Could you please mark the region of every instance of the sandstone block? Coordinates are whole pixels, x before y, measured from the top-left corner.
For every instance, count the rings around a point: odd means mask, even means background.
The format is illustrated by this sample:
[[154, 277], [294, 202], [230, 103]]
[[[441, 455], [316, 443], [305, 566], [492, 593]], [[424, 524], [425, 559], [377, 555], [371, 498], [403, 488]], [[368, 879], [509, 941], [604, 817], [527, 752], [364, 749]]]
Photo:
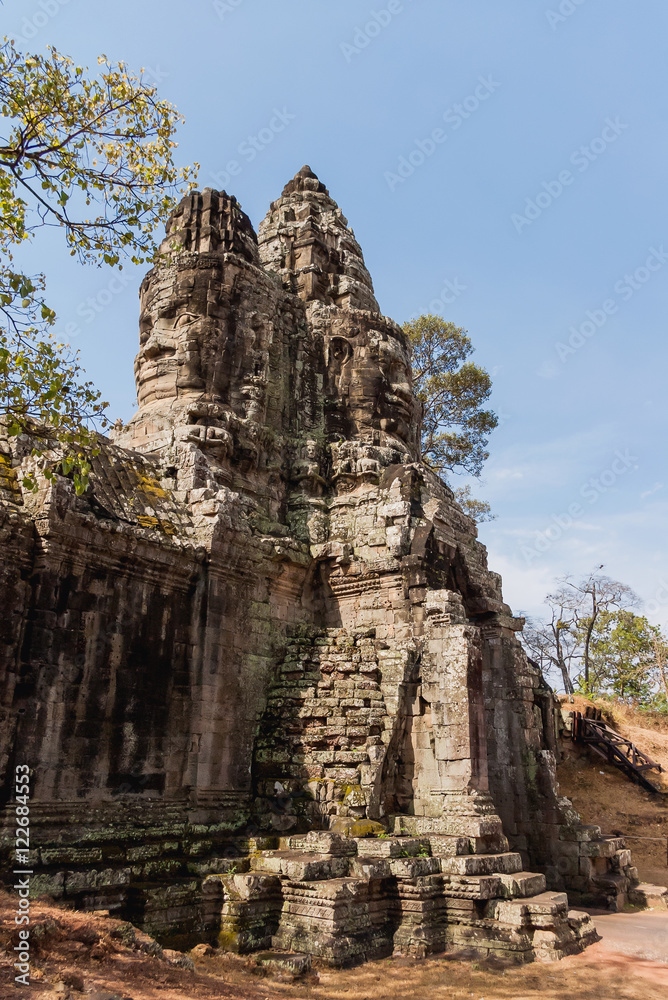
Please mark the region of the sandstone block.
[[608, 838], [589, 841], [581, 843], [581, 854], [584, 857], [599, 858], [613, 858], [617, 851], [624, 849], [624, 842], [622, 838], [617, 838], [612, 837]]
[[446, 896], [454, 898], [484, 900], [489, 900], [503, 895], [501, 888], [501, 876], [481, 875], [475, 876], [443, 875], [444, 892]]
[[429, 841], [425, 838], [400, 838], [383, 837], [375, 839], [356, 840], [358, 854], [363, 854], [368, 857], [391, 858], [395, 859], [403, 857], [415, 857], [423, 853], [429, 853]]
[[646, 907], [652, 909], [668, 909], [668, 888], [647, 883], [641, 883], [631, 888], [628, 894], [629, 902], [637, 906]]
[[469, 854], [469, 837], [445, 836], [431, 835], [428, 839], [432, 855], [438, 857], [446, 857]]
[[509, 852], [504, 854], [494, 855], [469, 855], [441, 858], [441, 868], [444, 874], [479, 875], [503, 873], [510, 874], [520, 872], [522, 866], [521, 855]]
[[440, 872], [440, 864], [439, 859], [431, 857], [400, 857], [388, 859], [388, 863], [391, 873], [396, 877], [413, 879], [422, 876], [436, 874]]
[[545, 874], [520, 871], [512, 874], [499, 874], [499, 880], [500, 886], [499, 895], [507, 898], [532, 897], [543, 893], [546, 888], [546, 879]]
[[576, 826], [562, 826], [560, 829], [560, 839], [565, 841], [586, 842], [599, 840], [601, 836], [601, 828], [597, 826], [580, 824]]

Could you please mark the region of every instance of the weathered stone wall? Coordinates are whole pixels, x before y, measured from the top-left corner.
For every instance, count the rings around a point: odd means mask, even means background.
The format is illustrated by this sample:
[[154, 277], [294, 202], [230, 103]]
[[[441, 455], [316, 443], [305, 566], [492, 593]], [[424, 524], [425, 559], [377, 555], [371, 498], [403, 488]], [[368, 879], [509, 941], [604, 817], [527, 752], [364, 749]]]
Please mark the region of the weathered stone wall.
[[[143, 281], [140, 294], [140, 347], [135, 364], [139, 409], [102, 447], [84, 497], [62, 476], [32, 495], [20, 487], [21, 469], [35, 466], [27, 437], [0, 440], [0, 564], [2, 705], [1, 759], [6, 802], [16, 762], [32, 768], [32, 839], [37, 888], [86, 906], [117, 907], [162, 933], [209, 933], [237, 892], [240, 937], [271, 911], [283, 943], [315, 938], [285, 917], [320, 891], [333, 923], [349, 892], [332, 885], [341, 864], [324, 864], [320, 888], [288, 885], [294, 859], [276, 862], [282, 883], [260, 873], [211, 894], [201, 879], [239, 865], [239, 879], [258, 851], [315, 828], [425, 836], [425, 859], [378, 876], [361, 862], [348, 873], [367, 918], [376, 913], [381, 951], [393, 940], [419, 952], [420, 928], [436, 942], [460, 940], [446, 925], [477, 929], [490, 919], [506, 929], [489, 939], [507, 945], [513, 920], [494, 901], [527, 897], [545, 887], [573, 889], [583, 899], [622, 902], [633, 872], [619, 845], [586, 830], [557, 795], [549, 692], [516, 641], [518, 629], [471, 521], [458, 507], [449, 488], [420, 463], [420, 405], [412, 391], [408, 346], [400, 327], [380, 314], [359, 246], [325, 187], [304, 167], [273, 205], [257, 238], [234, 198], [209, 190], [186, 197], [168, 224], [162, 258]], [[546, 913], [578, 943], [583, 935], [564, 924], [561, 901], [541, 901], [515, 915], [522, 927]], [[525, 934], [518, 951], [529, 956], [537, 950]], [[5, 812], [4, 843], [9, 848], [12, 822]], [[442, 860], [474, 853], [475, 862]], [[350, 958], [358, 945], [337, 943]]]
[[5, 778], [11, 765], [12, 741], [7, 738], [16, 724], [22, 707], [20, 700], [23, 696], [19, 673], [19, 651], [22, 645], [26, 611], [30, 602], [30, 577], [34, 559], [35, 532], [32, 520], [24, 514], [18, 480], [7, 451], [0, 451], [0, 592], [0, 607], [2, 611], [0, 618], [0, 733], [5, 733], [5, 739], [0, 738], [0, 782], [5, 790], [0, 802], [6, 802], [10, 792]]

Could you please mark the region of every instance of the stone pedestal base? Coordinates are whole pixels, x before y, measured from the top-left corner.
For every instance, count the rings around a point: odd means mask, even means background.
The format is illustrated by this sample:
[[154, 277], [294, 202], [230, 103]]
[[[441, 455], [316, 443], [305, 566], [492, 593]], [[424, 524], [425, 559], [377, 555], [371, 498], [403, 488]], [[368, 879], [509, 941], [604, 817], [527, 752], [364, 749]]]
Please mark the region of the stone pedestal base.
[[478, 837], [460, 836], [345, 838], [326, 832], [282, 838], [278, 850], [261, 851], [250, 858], [250, 873], [214, 876], [204, 882], [204, 892], [222, 899], [219, 942], [237, 953], [258, 950], [270, 944], [279, 950], [304, 952], [338, 967], [395, 954], [422, 957], [452, 949], [482, 956], [493, 954], [514, 961], [550, 960], [580, 951], [597, 936], [587, 914], [569, 913], [565, 894], [545, 892], [545, 878], [541, 874], [523, 871], [521, 855], [503, 850], [498, 853], [472, 853], [474, 841], [496, 836], [478, 825]]

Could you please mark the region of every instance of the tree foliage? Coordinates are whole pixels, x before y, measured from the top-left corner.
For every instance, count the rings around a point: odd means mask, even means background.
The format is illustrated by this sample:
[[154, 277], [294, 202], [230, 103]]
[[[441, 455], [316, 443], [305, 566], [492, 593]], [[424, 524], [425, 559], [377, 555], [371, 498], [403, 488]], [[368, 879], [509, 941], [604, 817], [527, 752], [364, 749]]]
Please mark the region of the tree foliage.
[[642, 707], [652, 707], [666, 677], [661, 675], [657, 651], [663, 654], [664, 663], [666, 641], [658, 627], [650, 624], [647, 619], [628, 610], [602, 611], [598, 616], [590, 637], [590, 673], [588, 691], [592, 694], [611, 693], [622, 701], [631, 702]]
[[495, 519], [496, 515], [491, 512], [491, 508], [488, 502], [473, 496], [470, 484], [466, 484], [453, 490], [456, 501], [468, 516], [478, 523], [490, 521]]
[[23, 273], [15, 263], [15, 249], [33, 238], [40, 226], [61, 227], [69, 253], [83, 262], [119, 266], [128, 258], [136, 263], [152, 258], [155, 252], [154, 232], [162, 225], [183, 185], [189, 186], [197, 166], [180, 169], [174, 164], [175, 130], [182, 118], [170, 103], [158, 99], [156, 89], [129, 72], [124, 62], [114, 65], [101, 55], [97, 77], [51, 47], [45, 55], [22, 55], [7, 38], [0, 47], [0, 110], [3, 132], [0, 136], [0, 417], [10, 435], [28, 431], [39, 436], [41, 424], [49, 424], [66, 453], [64, 470], [73, 466], [78, 490], [85, 485], [96, 420], [104, 426], [104, 403], [91, 383], [83, 381], [77, 355], [50, 334], [56, 316], [44, 299], [45, 277]]
[[561, 606], [564, 623], [574, 632], [580, 652], [581, 672], [580, 684], [583, 691], [589, 694], [591, 686], [591, 641], [601, 614], [627, 609], [639, 605], [639, 599], [631, 588], [600, 573], [600, 566], [576, 584], [569, 576], [562, 578], [559, 590], [547, 598], [548, 603]]
[[422, 433], [422, 456], [424, 461], [438, 473], [462, 471], [478, 476], [484, 462], [489, 456], [486, 450], [488, 437], [499, 421], [492, 411], [482, 409], [482, 405], [490, 396], [492, 387], [491, 378], [485, 370], [467, 360], [474, 350], [467, 332], [436, 315], [426, 314], [404, 324], [403, 329], [410, 344], [414, 390], [424, 405]]
[[632, 610], [640, 601], [631, 588], [600, 573], [599, 568], [578, 582], [568, 577], [561, 578], [557, 589], [545, 599], [551, 610], [549, 620], [529, 619], [523, 634], [523, 641], [529, 652], [544, 670], [557, 669], [565, 692], [571, 694], [578, 690], [587, 695], [609, 695], [647, 707], [668, 706], [668, 642], [659, 628]]
[[[467, 360], [474, 351], [468, 332], [434, 314], [426, 314], [404, 324], [403, 328], [410, 346], [414, 389], [424, 408], [422, 430], [422, 457], [424, 462], [440, 475], [459, 472], [479, 476], [488, 454], [486, 447], [489, 435], [499, 421], [491, 410], [482, 409], [491, 392], [492, 385], [490, 376], [484, 369]], [[489, 503], [473, 498], [468, 485], [455, 491], [458, 501], [468, 514], [479, 522], [491, 518]]]

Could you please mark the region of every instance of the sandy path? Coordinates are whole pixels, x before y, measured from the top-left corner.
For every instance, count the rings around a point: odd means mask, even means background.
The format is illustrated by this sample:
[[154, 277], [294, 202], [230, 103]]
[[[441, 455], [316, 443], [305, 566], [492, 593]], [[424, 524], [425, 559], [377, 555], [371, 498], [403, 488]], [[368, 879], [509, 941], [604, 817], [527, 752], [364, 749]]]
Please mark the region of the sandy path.
[[[605, 938], [581, 955], [556, 963], [504, 968], [481, 962], [461, 962], [445, 955], [424, 961], [389, 959], [342, 971], [320, 968], [309, 981], [287, 982], [260, 978], [251, 971], [254, 962], [223, 953], [195, 960], [196, 972], [173, 967], [162, 960], [123, 946], [111, 933], [118, 922], [96, 915], [65, 911], [43, 902], [35, 903], [32, 915], [37, 923], [58, 922], [58, 933], [46, 938], [35, 957], [33, 986], [22, 994], [40, 1000], [86, 1000], [97, 992], [135, 1000], [348, 1000], [550, 1000], [663, 1000], [668, 997], [668, 913], [600, 914], [595, 917]], [[13, 899], [0, 892], [0, 939], [7, 950], [0, 949], [0, 999], [19, 996], [12, 981], [11, 954]], [[63, 976], [68, 971], [79, 976], [84, 991], [63, 987]]]

